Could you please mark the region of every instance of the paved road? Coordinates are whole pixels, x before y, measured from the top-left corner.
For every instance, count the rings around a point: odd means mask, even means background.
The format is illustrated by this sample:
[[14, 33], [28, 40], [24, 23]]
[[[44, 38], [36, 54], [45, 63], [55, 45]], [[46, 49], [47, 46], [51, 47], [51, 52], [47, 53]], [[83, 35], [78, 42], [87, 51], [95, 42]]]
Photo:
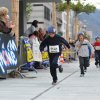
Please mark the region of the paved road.
[[38, 70], [38, 74], [32, 73], [34, 72], [28, 73], [26, 74], [29, 76], [36, 76], [36, 78], [14, 79], [9, 78], [9, 79], [1, 81], [0, 82], [0, 100], [55, 100], [53, 99], [58, 100], [100, 100], [100, 69], [95, 68], [95, 67], [92, 61], [91, 66], [92, 67], [89, 67], [87, 72], [85, 76], [86, 77], [79, 77], [80, 73], [79, 71], [78, 62], [75, 62], [67, 64], [69, 63], [63, 65], [64, 69], [64, 71], [65, 72], [61, 73], [58, 72], [59, 81], [57, 85], [56, 86], [52, 86], [51, 83], [52, 82], [51, 77], [49, 73], [49, 69], [47, 70]]

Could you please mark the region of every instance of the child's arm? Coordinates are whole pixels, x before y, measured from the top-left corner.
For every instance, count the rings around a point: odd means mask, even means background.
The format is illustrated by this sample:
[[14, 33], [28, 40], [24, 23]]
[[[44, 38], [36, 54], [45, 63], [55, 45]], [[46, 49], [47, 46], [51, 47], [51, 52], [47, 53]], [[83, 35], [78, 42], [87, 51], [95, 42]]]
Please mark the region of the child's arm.
[[77, 41], [75, 45], [75, 50], [78, 52], [81, 47], [81, 44], [80, 46], [79, 41]]
[[91, 54], [94, 54], [94, 48], [89, 41], [88, 43], [87, 43], [89, 47], [91, 50]]

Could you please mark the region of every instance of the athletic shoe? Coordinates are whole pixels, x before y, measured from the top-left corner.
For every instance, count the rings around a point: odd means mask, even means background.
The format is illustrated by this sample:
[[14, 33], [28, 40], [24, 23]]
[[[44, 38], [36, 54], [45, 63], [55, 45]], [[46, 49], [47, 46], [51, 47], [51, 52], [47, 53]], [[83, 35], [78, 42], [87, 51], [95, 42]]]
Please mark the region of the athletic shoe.
[[80, 77], [84, 77], [84, 74], [81, 74]]
[[62, 73], [63, 71], [63, 70], [62, 66], [59, 66], [59, 72]]
[[87, 72], [87, 69], [84, 69], [84, 72]]
[[53, 80], [52, 85], [56, 85], [57, 84], [57, 80], [55, 81], [54, 82]]
[[97, 68], [99, 68], [99, 65], [96, 65]]

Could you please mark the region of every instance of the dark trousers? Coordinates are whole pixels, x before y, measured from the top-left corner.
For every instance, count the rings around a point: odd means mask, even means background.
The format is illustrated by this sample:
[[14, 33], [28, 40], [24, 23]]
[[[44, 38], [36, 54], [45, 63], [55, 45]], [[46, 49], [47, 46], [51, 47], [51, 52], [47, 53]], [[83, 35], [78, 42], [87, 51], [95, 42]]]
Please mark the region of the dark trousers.
[[58, 68], [58, 64], [56, 63], [58, 63], [58, 59], [61, 54], [62, 53], [56, 53], [58, 54], [51, 53], [53, 54], [49, 54], [50, 67], [50, 72], [53, 79], [53, 81], [57, 81], [58, 77], [57, 79], [57, 73], [56, 69]]
[[100, 67], [100, 50], [96, 51], [95, 52], [95, 65], [98, 65], [98, 63]]
[[80, 66], [81, 74], [84, 74], [84, 70], [88, 69], [86, 68], [89, 67], [89, 57], [79, 57], [79, 62]]

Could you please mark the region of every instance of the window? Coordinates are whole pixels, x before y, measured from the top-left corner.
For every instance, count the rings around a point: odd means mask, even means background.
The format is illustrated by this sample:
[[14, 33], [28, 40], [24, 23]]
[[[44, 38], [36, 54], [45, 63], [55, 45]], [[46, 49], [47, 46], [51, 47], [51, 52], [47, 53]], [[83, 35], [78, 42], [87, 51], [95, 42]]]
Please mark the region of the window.
[[45, 6], [44, 7], [44, 17], [45, 19], [50, 21], [50, 9]]
[[33, 6], [43, 6], [43, 4], [33, 4]]

